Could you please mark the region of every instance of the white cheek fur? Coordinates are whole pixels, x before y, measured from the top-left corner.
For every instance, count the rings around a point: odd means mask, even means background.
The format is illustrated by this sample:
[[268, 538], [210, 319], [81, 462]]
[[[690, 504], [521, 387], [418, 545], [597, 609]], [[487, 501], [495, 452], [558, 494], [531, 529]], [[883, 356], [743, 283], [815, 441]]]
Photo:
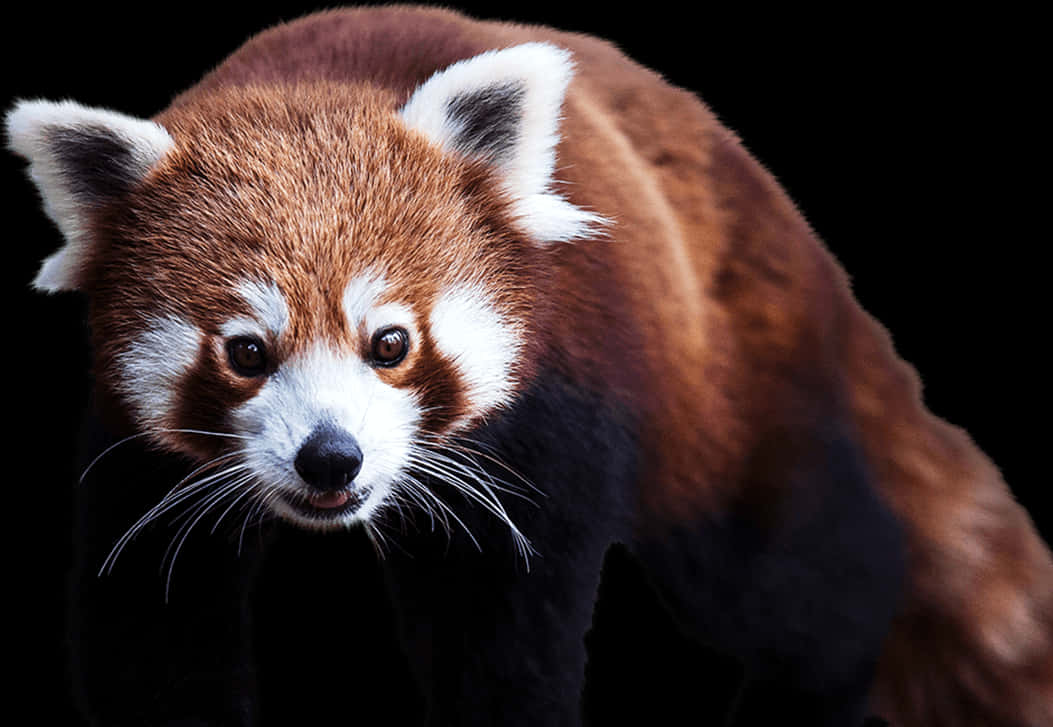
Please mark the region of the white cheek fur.
[[461, 377], [473, 415], [478, 416], [508, 402], [515, 387], [514, 366], [522, 344], [521, 338], [515, 327], [507, 322], [490, 304], [485, 292], [477, 286], [461, 286], [446, 290], [435, 304], [430, 317], [430, 330], [437, 347], [453, 363]]
[[175, 404], [180, 382], [196, 361], [202, 341], [202, 332], [187, 320], [174, 315], [165, 315], [151, 319], [146, 329], [126, 348], [117, 355], [117, 363], [121, 376], [118, 389], [128, 403], [141, 429], [148, 431], [163, 428]]

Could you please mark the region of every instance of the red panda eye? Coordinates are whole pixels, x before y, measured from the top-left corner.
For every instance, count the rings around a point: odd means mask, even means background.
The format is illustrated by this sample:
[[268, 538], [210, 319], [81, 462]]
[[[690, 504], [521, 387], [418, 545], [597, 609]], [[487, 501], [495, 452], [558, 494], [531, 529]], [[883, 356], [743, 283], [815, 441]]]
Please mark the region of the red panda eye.
[[267, 364], [267, 360], [263, 343], [257, 339], [248, 337], [234, 338], [227, 345], [228, 356], [232, 368], [240, 375], [247, 377], [255, 377], [265, 372]]
[[399, 327], [392, 327], [379, 330], [373, 336], [371, 353], [373, 361], [376, 365], [388, 367], [396, 365], [402, 361], [409, 349], [409, 338], [406, 330]]

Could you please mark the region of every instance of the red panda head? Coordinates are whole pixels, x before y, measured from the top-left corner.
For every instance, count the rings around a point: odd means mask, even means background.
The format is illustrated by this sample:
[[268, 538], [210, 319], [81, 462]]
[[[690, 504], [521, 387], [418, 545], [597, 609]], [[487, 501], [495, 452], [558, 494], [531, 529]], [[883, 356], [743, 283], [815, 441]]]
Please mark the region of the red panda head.
[[476, 56], [432, 76], [402, 104], [382, 88], [320, 82], [278, 87], [232, 87], [187, 97], [151, 121], [67, 102], [22, 101], [6, 118], [10, 147], [27, 158], [46, 210], [66, 237], [65, 247], [46, 259], [34, 284], [43, 291], [80, 290], [88, 294], [98, 380], [103, 390], [154, 445], [208, 462], [223, 460], [281, 516], [313, 528], [369, 520], [408, 480], [422, 447], [461, 432], [510, 403], [531, 363], [533, 302], [548, 243], [584, 236], [597, 219], [570, 204], [551, 189], [559, 111], [571, 71], [568, 54], [549, 45], [530, 44]]

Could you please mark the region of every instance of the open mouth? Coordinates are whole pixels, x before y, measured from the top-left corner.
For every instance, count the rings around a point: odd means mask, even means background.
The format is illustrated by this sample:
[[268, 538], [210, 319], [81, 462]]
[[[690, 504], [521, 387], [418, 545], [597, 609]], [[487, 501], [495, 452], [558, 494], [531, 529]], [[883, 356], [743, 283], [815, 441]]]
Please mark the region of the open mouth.
[[325, 520], [337, 519], [356, 511], [368, 497], [369, 491], [363, 488], [347, 488], [339, 490], [322, 492], [318, 491], [305, 491], [289, 494], [283, 494], [282, 499], [294, 510], [299, 514], [307, 518]]

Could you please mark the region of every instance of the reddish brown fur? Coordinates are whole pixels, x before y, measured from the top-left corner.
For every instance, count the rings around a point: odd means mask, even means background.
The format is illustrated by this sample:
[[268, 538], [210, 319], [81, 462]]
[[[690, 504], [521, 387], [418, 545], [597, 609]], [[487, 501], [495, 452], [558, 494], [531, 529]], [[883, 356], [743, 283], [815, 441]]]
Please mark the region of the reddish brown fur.
[[[523, 290], [524, 271], [533, 268], [520, 252], [486, 241], [507, 230], [505, 200], [494, 194], [465, 196], [465, 189], [494, 188], [484, 180], [488, 172], [473, 163], [451, 161], [395, 120], [393, 96], [387, 90], [322, 83], [304, 85], [280, 98], [264, 90], [243, 87], [205, 95], [206, 113], [193, 103], [182, 103], [159, 117], [179, 142], [129, 203], [98, 224], [100, 244], [83, 286], [96, 293], [92, 325], [99, 356], [99, 380], [105, 388], [117, 385], [115, 358], [137, 328], [141, 311], [182, 315], [217, 340], [219, 327], [233, 315], [249, 313], [237, 290], [237, 283], [250, 278], [275, 282], [290, 304], [289, 330], [270, 354], [275, 365], [322, 339], [356, 353], [371, 332], [348, 330], [339, 299], [348, 282], [382, 261], [388, 271], [385, 301], [413, 301], [418, 307], [419, 325], [426, 334], [429, 304], [446, 285], [483, 276], [504, 291], [492, 301], [508, 318], [519, 319], [529, 315], [530, 303]], [[398, 368], [377, 370], [384, 381], [420, 392], [429, 409], [427, 428], [436, 432], [465, 412], [462, 393], [425, 334]], [[183, 388], [202, 397], [171, 426], [208, 429], [231, 407], [251, 397], [260, 381], [238, 377], [216, 362], [213, 339]], [[198, 452], [202, 438], [183, 434], [180, 444]], [[329, 186], [315, 184], [306, 195], [302, 179], [329, 181]], [[251, 162], [241, 153], [246, 144], [254, 148]], [[267, 138], [257, 136], [257, 123], [269, 129]]]
[[[431, 301], [444, 283], [473, 268], [484, 269], [504, 313], [529, 325], [531, 347], [524, 357], [522, 377], [544, 356], [583, 386], [613, 390], [642, 415], [647, 453], [644, 529], [689, 518], [743, 494], [726, 490], [766, 432], [788, 430], [810, 411], [797, 382], [818, 376], [846, 387], [882, 495], [907, 526], [911, 590], [890, 637], [875, 691], [878, 711], [902, 725], [1053, 725], [1053, 559], [994, 468], [964, 434], [926, 412], [915, 373], [898, 359], [884, 330], [859, 308], [842, 273], [782, 190], [702, 104], [597, 39], [539, 28], [475, 22], [441, 10], [395, 9], [322, 13], [257, 36], [158, 117], [178, 146], [149, 181], [146, 198], [164, 209], [131, 207], [106, 223], [108, 237], [132, 267], [155, 275], [134, 284], [106, 263], [114, 253], [104, 250], [88, 278], [120, 295], [123, 307], [95, 311], [103, 372], [108, 368], [113, 332], [135, 328], [124, 316], [166, 300], [195, 300], [196, 323], [211, 331], [240, 303], [226, 283], [264, 269], [293, 300], [293, 342], [325, 335], [348, 346], [331, 294], [380, 256], [404, 273], [394, 286], [405, 299]], [[609, 239], [540, 249], [485, 244], [512, 231], [501, 197], [486, 193], [485, 171], [442, 159], [435, 148], [400, 126], [392, 112], [433, 72], [479, 51], [544, 39], [573, 51], [578, 70], [565, 104], [558, 169], [570, 201], [614, 219]], [[312, 200], [281, 184], [305, 177], [334, 183]], [[217, 209], [205, 188], [237, 189], [237, 198]], [[120, 242], [128, 226], [153, 244], [131, 247]], [[408, 366], [385, 376], [426, 376], [431, 367]], [[169, 210], [182, 208], [186, 229], [172, 229]], [[278, 81], [299, 83], [276, 94], [258, 86]], [[458, 412], [457, 392], [444, 392], [452, 417]], [[391, 210], [408, 206], [414, 214], [392, 219]], [[394, 206], [389, 194], [414, 193]], [[252, 143], [252, 163], [237, 152]], [[252, 130], [258, 122], [268, 127], [266, 138]], [[467, 250], [490, 251], [466, 260]]]

